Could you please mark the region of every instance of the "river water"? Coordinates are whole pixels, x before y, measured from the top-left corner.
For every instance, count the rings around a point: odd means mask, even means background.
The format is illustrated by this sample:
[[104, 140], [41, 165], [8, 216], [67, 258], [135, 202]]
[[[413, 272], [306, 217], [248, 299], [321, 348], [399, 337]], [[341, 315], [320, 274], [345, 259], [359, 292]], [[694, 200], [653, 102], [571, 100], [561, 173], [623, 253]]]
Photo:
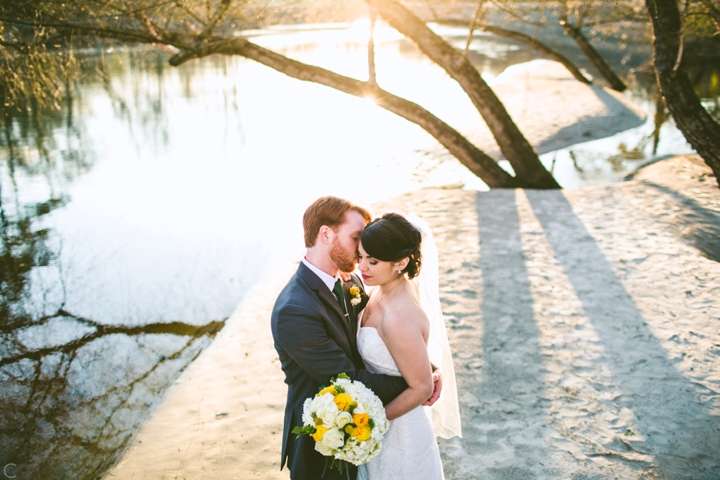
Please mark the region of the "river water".
[[[457, 183], [481, 190], [485, 186], [447, 155], [437, 155], [437, 145], [424, 131], [369, 103], [317, 85], [296, 81], [242, 58], [211, 57], [172, 69], [158, 52], [119, 50], [94, 55], [106, 73], [106, 81], [80, 83], [58, 111], [18, 114], [6, 121], [0, 145], [0, 198], [2, 202], [0, 394], [0, 465], [15, 478], [98, 478], [110, 467], [183, 369], [206, 347], [277, 252], [301, 252], [301, 212], [317, 196], [333, 194], [368, 203], [424, 186]], [[653, 99], [639, 89], [633, 93], [649, 114], [647, 123], [631, 131], [543, 155], [543, 160], [567, 186], [616, 181], [631, 169], [654, 156], [691, 151], [670, 121], [662, 125], [658, 144], [653, 147]], [[356, 25], [316, 30], [290, 29], [259, 32], [258, 42], [304, 61], [329, 66], [343, 74], [364, 77], [366, 28]], [[382, 85], [442, 106], [447, 77], [392, 31], [378, 30], [378, 69]], [[509, 65], [533, 60], [535, 54], [514, 43], [488, 39], [474, 45], [473, 57], [489, 83]]]

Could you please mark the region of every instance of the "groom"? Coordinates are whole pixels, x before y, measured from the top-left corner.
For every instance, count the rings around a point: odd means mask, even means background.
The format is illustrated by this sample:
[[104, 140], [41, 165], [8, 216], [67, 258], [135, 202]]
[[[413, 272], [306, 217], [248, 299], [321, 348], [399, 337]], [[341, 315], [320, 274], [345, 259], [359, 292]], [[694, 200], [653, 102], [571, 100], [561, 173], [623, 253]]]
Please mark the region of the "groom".
[[[325, 469], [325, 457], [314, 450], [314, 440], [309, 435], [297, 436], [289, 432], [296, 426], [302, 426], [302, 414], [303, 402], [317, 393], [320, 385], [328, 383], [331, 378], [342, 372], [370, 387], [386, 405], [408, 386], [402, 378], [369, 373], [365, 370], [357, 346], [356, 338], [358, 315], [367, 301], [367, 296], [362, 293], [362, 304], [351, 306], [349, 288], [355, 285], [362, 289], [362, 283], [355, 274], [345, 274], [355, 269], [359, 238], [366, 224], [372, 219], [366, 210], [344, 199], [328, 196], [316, 200], [306, 211], [303, 217], [304, 238], [307, 252], [297, 271], [277, 298], [271, 317], [272, 332], [288, 389], [284, 421], [281, 468], [287, 463], [292, 480], [347, 479], [346, 473], [340, 474], [335, 470]], [[433, 404], [439, 395], [441, 386], [440, 373], [433, 374], [436, 390], [426, 404]], [[350, 478], [355, 479], [357, 469], [350, 464]]]

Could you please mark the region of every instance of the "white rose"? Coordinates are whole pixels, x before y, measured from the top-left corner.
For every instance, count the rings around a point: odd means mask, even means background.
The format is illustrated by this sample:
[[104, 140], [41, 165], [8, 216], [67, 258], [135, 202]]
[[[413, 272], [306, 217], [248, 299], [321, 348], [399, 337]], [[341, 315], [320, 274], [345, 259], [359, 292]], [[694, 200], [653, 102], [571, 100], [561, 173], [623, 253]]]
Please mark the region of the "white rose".
[[[310, 411], [315, 413], [316, 417], [322, 419], [323, 423], [326, 427], [332, 426], [336, 414], [338, 410], [334, 402], [334, 398], [332, 394], [328, 393], [319, 397], [315, 397], [310, 404]], [[330, 423], [325, 424], [325, 420]]]
[[335, 385], [339, 385], [340, 386], [345, 387], [351, 384], [352, 382], [352, 380], [345, 378], [338, 378], [334, 383]]
[[314, 402], [316, 406], [316, 409], [329, 408], [333, 405], [335, 405], [334, 398], [333, 394], [329, 393], [326, 393], [319, 397], [315, 397]]
[[333, 412], [331, 409], [324, 409], [317, 412], [317, 416], [322, 420], [322, 425], [329, 428], [334, 425], [335, 420], [337, 411], [337, 406]]
[[315, 412], [315, 413], [320, 409], [323, 404], [323, 400], [325, 400], [321, 397], [315, 397], [310, 400], [309, 408], [310, 412]]
[[340, 430], [336, 428], [332, 428], [325, 433], [321, 442], [326, 447], [330, 449], [338, 449], [344, 445], [344, 434], [340, 432]]
[[351, 423], [353, 419], [352, 415], [348, 412], [344, 411], [340, 412], [339, 412], [335, 418], [335, 423], [336, 423], [338, 427], [342, 428], [349, 423]]
[[315, 442], [315, 450], [325, 456], [333, 456], [334, 454], [332, 450], [328, 448], [321, 442], [317, 442], [316, 444]]

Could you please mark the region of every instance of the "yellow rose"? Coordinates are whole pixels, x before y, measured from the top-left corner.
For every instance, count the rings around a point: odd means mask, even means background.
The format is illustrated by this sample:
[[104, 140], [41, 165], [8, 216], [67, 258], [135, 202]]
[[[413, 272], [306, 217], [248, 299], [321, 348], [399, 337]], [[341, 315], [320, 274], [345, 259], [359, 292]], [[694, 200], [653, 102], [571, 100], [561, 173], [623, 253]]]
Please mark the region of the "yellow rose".
[[368, 440], [371, 435], [371, 428], [367, 425], [359, 426], [353, 430], [352, 436], [356, 438], [358, 442], [362, 442]]
[[313, 439], [317, 442], [320, 442], [323, 438], [324, 435], [329, 429], [320, 425], [319, 424], [316, 428], [316, 432], [312, 435]]
[[344, 393], [340, 393], [334, 397], [334, 401], [338, 409], [342, 411], [348, 411], [355, 402], [353, 402], [352, 398], [348, 395]]
[[358, 414], [354, 414], [353, 417], [353, 423], [359, 427], [363, 426], [368, 425], [369, 419], [369, 415], [365, 413], [362, 413]]
[[321, 396], [327, 393], [331, 393], [333, 396], [337, 395], [337, 391], [336, 391], [334, 386], [332, 385], [330, 386], [325, 388], [320, 391], [316, 396]]
[[355, 286], [351, 286], [349, 290], [350, 295], [355, 296], [359, 294], [360, 292], [360, 291], [359, 287]]

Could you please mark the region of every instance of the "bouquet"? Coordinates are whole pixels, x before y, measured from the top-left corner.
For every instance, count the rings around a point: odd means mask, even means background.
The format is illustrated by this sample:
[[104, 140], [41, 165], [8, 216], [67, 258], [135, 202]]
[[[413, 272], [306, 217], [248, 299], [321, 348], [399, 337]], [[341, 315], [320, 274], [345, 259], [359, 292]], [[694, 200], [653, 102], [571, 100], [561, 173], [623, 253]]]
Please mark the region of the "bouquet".
[[303, 406], [303, 427], [296, 426], [292, 433], [299, 435], [307, 434], [312, 436], [315, 442], [315, 450], [327, 457], [325, 467], [336, 468], [342, 473], [345, 461], [358, 465], [366, 463], [379, 453], [382, 439], [388, 429], [389, 425], [382, 402], [372, 391], [359, 381], [352, 381], [345, 373], [341, 373], [335, 378], [331, 379], [330, 385], [321, 389], [315, 397], [306, 399]]

